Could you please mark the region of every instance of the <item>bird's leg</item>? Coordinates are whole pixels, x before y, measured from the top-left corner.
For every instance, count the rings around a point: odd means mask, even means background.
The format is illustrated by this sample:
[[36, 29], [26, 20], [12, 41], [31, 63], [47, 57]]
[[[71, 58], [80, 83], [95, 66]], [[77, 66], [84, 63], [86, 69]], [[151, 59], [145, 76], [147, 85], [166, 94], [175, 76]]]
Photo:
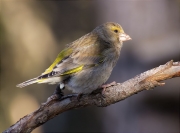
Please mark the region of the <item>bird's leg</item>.
[[56, 95], [60, 96], [60, 98], [65, 95], [64, 94], [62, 91], [65, 87], [63, 83], [60, 83], [56, 88], [53, 94], [58, 94]]
[[49, 97], [47, 101], [54, 100], [58, 100], [62, 99], [64, 95], [62, 91], [62, 89], [60, 89], [60, 85], [58, 85], [55, 90], [52, 96]]

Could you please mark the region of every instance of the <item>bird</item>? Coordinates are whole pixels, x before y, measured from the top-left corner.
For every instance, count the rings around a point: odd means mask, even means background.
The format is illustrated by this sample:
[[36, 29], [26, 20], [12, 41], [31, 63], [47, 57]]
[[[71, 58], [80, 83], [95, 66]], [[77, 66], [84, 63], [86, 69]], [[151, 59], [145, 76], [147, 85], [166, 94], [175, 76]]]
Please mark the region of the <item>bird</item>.
[[60, 52], [55, 60], [50, 67], [45, 70], [41, 75], [34, 78], [26, 81], [16, 86], [21, 88], [35, 83], [39, 83], [58, 84], [60, 90], [66, 88], [74, 93], [81, 94], [86, 94], [90, 93], [103, 85], [107, 81], [111, 74], [113, 69], [117, 62], [119, 58], [121, 49], [124, 41], [131, 40], [130, 36], [126, 34], [120, 24], [113, 22], [107, 22], [98, 26], [90, 32], [76, 40], [66, 45], [65, 49]]

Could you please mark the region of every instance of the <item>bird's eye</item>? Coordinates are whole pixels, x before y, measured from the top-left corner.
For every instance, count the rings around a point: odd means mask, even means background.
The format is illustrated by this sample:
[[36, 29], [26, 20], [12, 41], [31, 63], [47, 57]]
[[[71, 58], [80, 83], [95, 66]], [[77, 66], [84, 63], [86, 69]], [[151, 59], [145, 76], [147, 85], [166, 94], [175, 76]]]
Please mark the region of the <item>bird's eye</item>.
[[114, 30], [115, 33], [118, 33], [118, 30]]

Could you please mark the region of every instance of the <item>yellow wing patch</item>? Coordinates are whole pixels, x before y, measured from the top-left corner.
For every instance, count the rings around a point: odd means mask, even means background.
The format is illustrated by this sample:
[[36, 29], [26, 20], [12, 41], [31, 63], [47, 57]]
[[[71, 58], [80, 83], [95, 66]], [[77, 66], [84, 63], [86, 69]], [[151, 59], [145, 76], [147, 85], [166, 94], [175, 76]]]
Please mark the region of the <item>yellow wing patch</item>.
[[82, 70], [84, 65], [82, 65], [78, 67], [67, 71], [59, 75], [61, 75], [62, 76], [72, 74], [78, 72]]
[[44, 81], [45, 79], [46, 81], [45, 77], [44, 79], [41, 79], [37, 80], [37, 83], [40, 83]]
[[47, 69], [46, 69], [44, 73], [42, 73], [42, 75], [50, 73], [56, 65], [58, 63], [65, 57], [69, 56], [73, 51], [72, 49], [68, 48], [66, 49], [65, 49], [59, 53], [57, 57], [51, 66]]

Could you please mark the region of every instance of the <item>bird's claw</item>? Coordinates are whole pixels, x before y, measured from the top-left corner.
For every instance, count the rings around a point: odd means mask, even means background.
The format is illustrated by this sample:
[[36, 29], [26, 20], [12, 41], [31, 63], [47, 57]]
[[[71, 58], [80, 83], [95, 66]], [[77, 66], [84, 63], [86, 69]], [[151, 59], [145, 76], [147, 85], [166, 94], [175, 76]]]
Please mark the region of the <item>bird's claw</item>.
[[105, 89], [109, 87], [114, 86], [120, 83], [117, 83], [114, 81], [108, 84], [102, 85], [101, 88], [103, 89], [101, 95], [102, 93], [103, 98], [106, 98], [105, 93]]
[[81, 93], [80, 92], [77, 96], [77, 99], [79, 102], [83, 94]]
[[114, 81], [108, 84], [103, 85], [100, 87], [104, 89], [105, 88], [106, 88], [117, 85], [118, 84]]

